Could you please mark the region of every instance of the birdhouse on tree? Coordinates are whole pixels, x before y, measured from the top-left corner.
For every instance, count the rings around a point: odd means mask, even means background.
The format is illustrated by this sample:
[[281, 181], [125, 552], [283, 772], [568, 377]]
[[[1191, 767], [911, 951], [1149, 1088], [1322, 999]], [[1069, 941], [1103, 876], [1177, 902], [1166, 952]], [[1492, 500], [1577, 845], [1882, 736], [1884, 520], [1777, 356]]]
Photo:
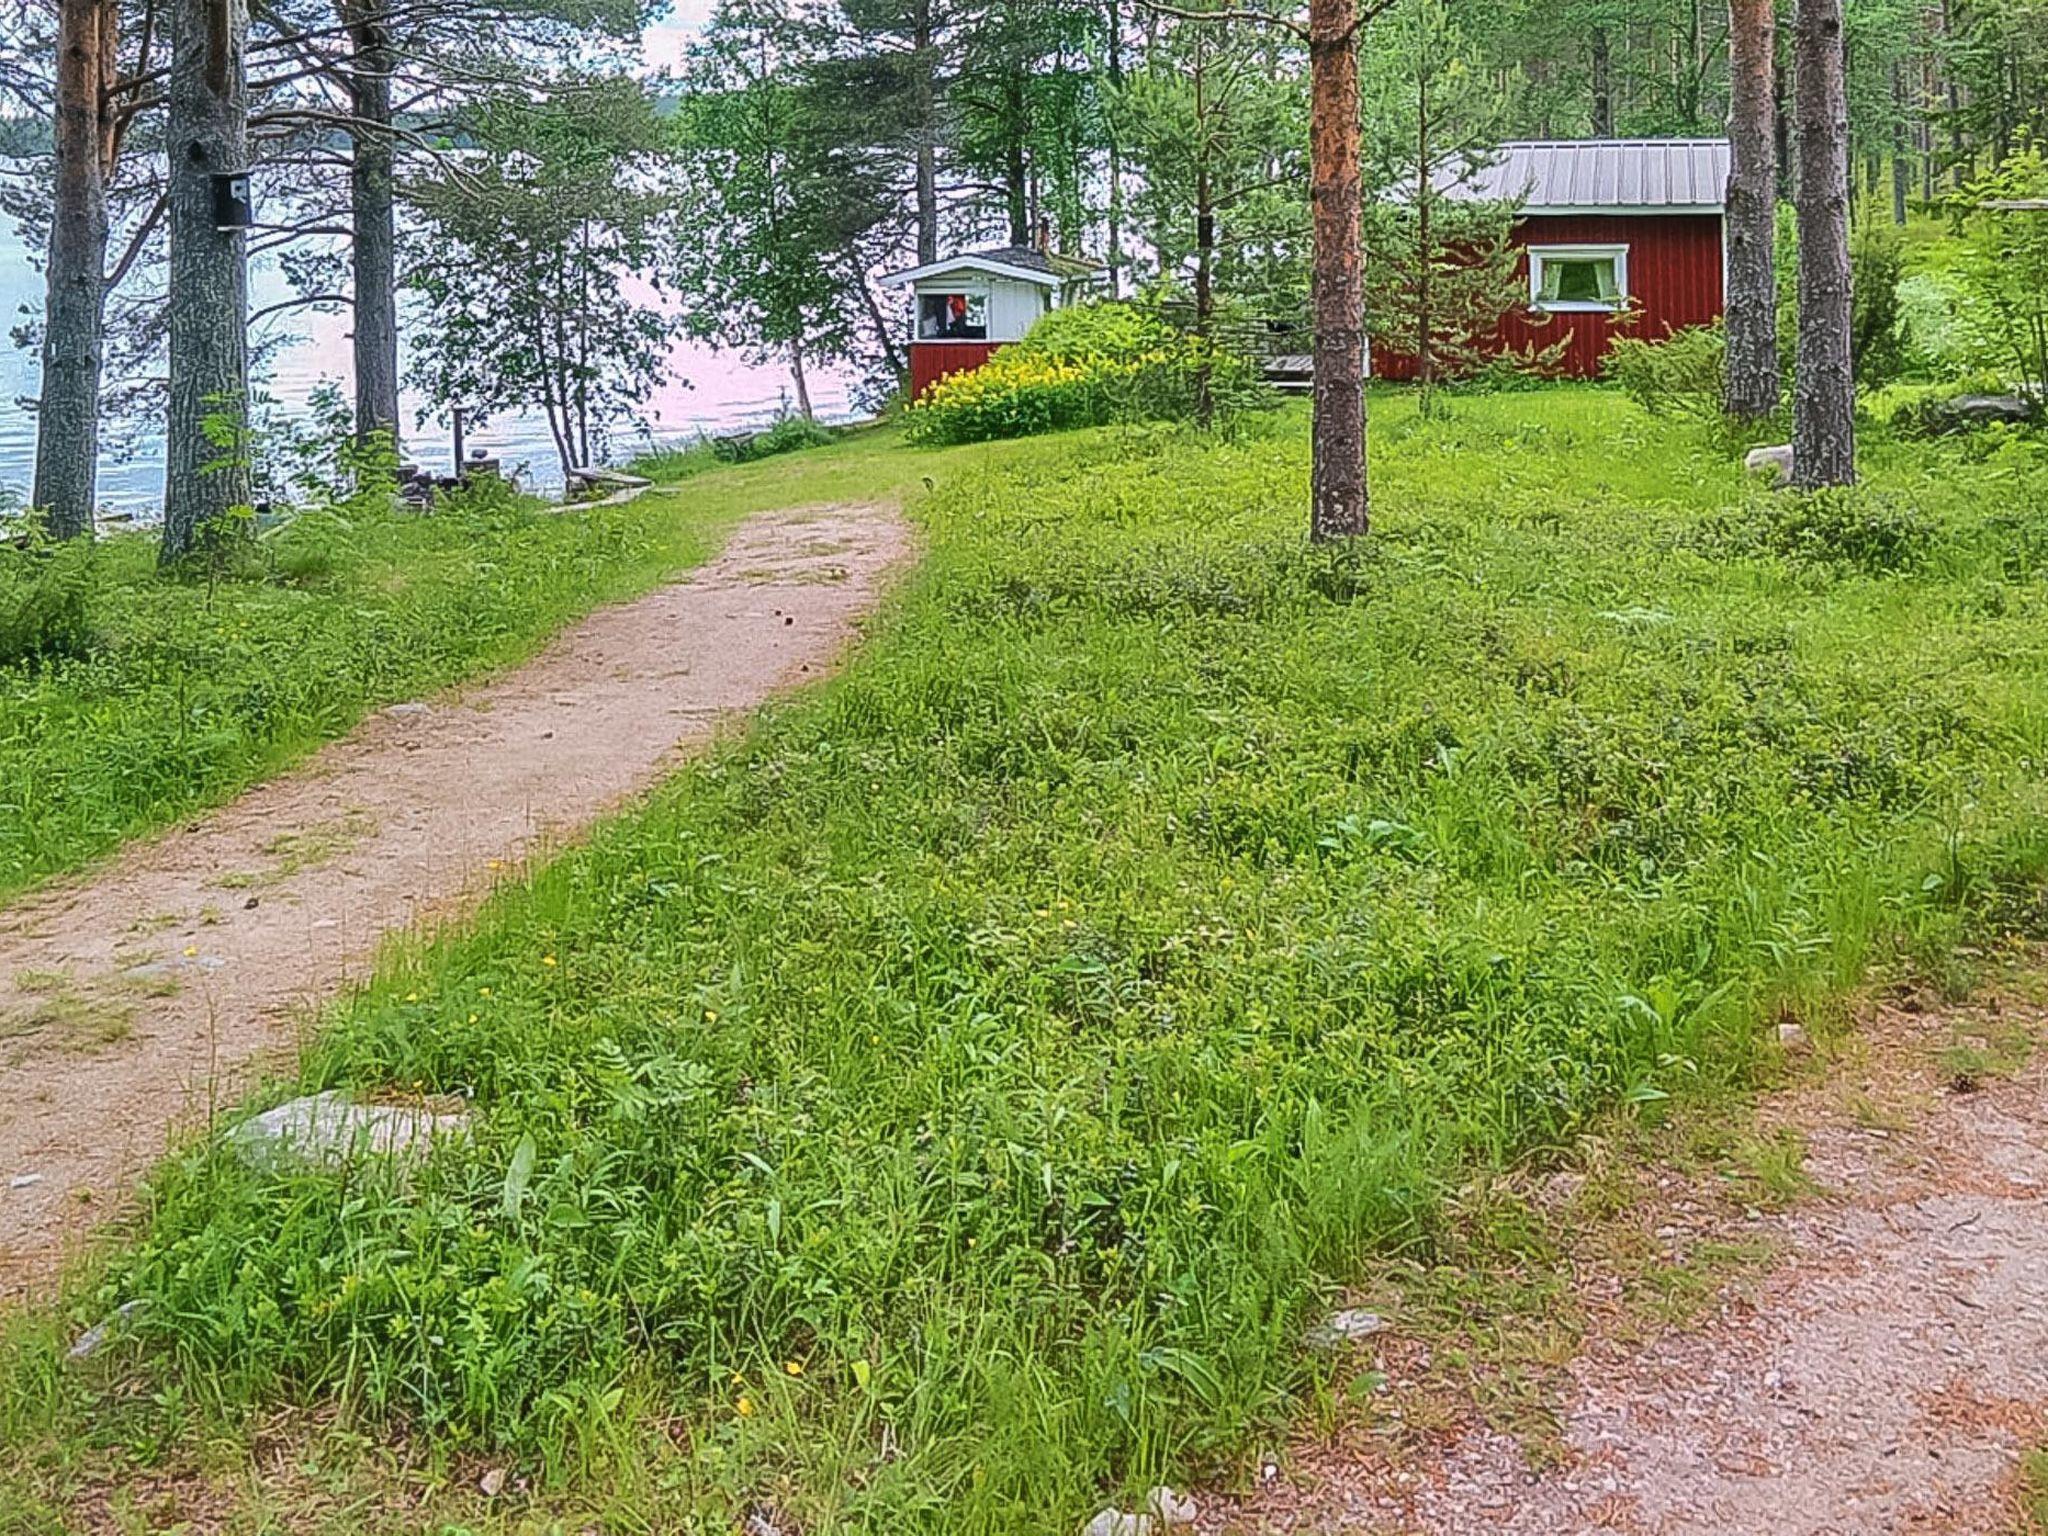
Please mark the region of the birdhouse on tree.
[[968, 251], [885, 276], [882, 282], [912, 290], [912, 329], [909, 348], [912, 398], [920, 396], [938, 379], [981, 366], [1002, 345], [1022, 338], [1044, 313], [1074, 301], [1096, 282], [1103, 270], [1098, 264], [1051, 253], [1043, 230], [1037, 246], [1011, 245]]

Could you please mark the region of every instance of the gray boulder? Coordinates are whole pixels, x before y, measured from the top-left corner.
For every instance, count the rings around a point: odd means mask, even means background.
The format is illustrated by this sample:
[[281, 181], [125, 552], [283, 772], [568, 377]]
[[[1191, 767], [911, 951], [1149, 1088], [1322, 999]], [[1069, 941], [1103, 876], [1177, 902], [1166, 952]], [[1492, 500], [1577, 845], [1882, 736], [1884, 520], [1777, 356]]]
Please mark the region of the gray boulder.
[[1931, 403], [1923, 410], [1921, 426], [1930, 434], [1959, 432], [1994, 423], [2024, 424], [2034, 419], [2036, 413], [2033, 404], [2021, 395], [1979, 395], [1959, 396]]
[[1745, 470], [1754, 473], [1767, 473], [1775, 484], [1782, 485], [1790, 481], [1793, 468], [1793, 450], [1790, 444], [1754, 448], [1745, 456]]
[[377, 1155], [415, 1162], [425, 1157], [437, 1137], [464, 1134], [469, 1123], [465, 1114], [436, 1112], [424, 1106], [357, 1104], [340, 1091], [332, 1090], [288, 1101], [236, 1127], [231, 1139], [244, 1160], [258, 1166], [289, 1159], [310, 1163], [338, 1163], [354, 1156]]

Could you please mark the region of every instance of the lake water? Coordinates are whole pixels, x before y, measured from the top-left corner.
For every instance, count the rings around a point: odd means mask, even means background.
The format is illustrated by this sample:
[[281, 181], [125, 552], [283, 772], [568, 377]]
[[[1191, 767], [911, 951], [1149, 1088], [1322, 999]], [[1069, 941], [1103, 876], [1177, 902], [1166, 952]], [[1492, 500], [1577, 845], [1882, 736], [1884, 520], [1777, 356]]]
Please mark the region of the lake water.
[[[644, 410], [646, 436], [662, 443], [768, 424], [784, 409], [790, 380], [783, 370], [756, 367], [697, 343], [677, 343], [670, 355], [667, 374]], [[41, 313], [44, 281], [12, 227], [0, 227], [0, 405], [0, 486], [25, 496], [33, 475], [35, 422], [18, 397], [34, 395], [40, 366], [35, 354], [9, 345], [3, 333], [20, 319]], [[298, 311], [265, 323], [265, 334], [287, 338], [260, 384], [286, 408], [302, 403], [324, 379], [349, 387], [349, 316]], [[103, 446], [99, 480], [102, 506], [147, 517], [159, 509], [164, 482], [160, 427], [143, 419], [112, 430]], [[543, 493], [560, 490], [560, 469], [544, 417], [503, 415], [466, 432], [466, 442], [525, 469], [524, 482]], [[437, 412], [416, 424], [424, 402], [409, 395], [403, 401], [405, 458], [445, 473], [450, 456], [450, 423]], [[848, 378], [817, 369], [809, 379], [814, 408], [827, 421], [852, 416]], [[252, 310], [289, 295], [280, 274], [259, 262], [251, 276]], [[629, 457], [635, 444], [630, 430], [615, 434], [610, 457]]]

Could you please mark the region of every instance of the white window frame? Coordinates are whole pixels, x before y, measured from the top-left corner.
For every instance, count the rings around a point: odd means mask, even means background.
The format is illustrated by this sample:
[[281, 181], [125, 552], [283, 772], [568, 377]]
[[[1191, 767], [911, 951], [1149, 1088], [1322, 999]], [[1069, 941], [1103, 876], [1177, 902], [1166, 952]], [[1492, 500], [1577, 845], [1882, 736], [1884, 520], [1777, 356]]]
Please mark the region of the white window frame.
[[[1622, 243], [1566, 244], [1532, 245], [1528, 247], [1530, 300], [1532, 307], [1547, 312], [1617, 313], [1626, 308], [1632, 296], [1628, 268], [1629, 245]], [[1618, 295], [1614, 301], [1546, 301], [1541, 298], [1544, 262], [1551, 260], [1580, 260], [1613, 258]]]

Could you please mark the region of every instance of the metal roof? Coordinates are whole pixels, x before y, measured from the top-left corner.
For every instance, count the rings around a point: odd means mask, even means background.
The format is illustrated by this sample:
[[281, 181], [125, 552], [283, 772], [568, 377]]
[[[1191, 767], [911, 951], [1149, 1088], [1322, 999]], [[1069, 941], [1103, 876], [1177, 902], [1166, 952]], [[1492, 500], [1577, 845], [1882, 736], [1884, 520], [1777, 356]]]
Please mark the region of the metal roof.
[[965, 270], [988, 272], [1054, 288], [1103, 270], [1097, 262], [1043, 252], [1033, 246], [1009, 245], [965, 252], [930, 263], [884, 275], [883, 283], [902, 284]]
[[1552, 213], [1651, 210], [1721, 212], [1730, 165], [1730, 144], [1725, 138], [1549, 141], [1514, 141], [1438, 178], [1438, 189], [1451, 198], [1475, 201], [1522, 201], [1525, 213]]

